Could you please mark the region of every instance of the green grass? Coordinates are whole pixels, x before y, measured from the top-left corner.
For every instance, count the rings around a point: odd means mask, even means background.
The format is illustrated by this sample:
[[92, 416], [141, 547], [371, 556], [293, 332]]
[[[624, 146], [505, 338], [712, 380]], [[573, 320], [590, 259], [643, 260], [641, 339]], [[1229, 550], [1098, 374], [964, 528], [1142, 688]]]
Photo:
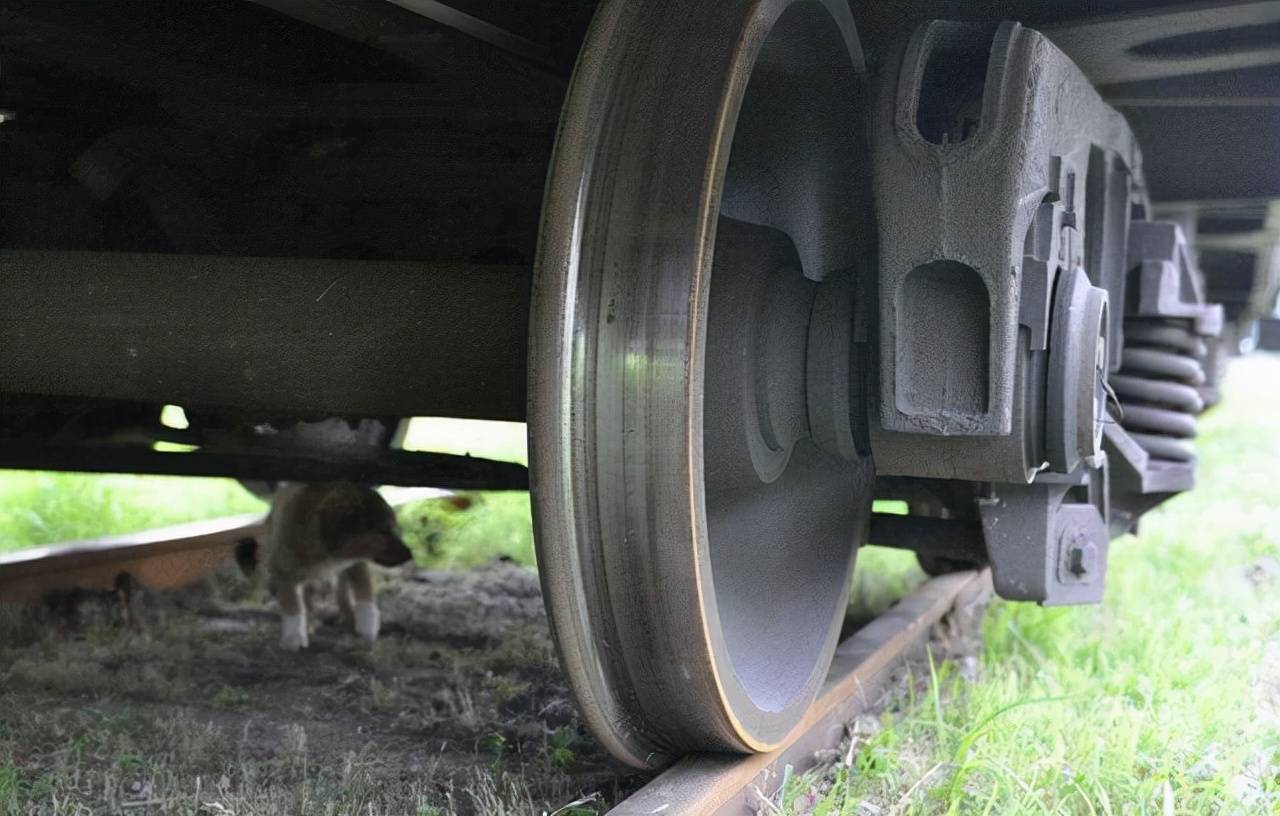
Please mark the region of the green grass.
[[[461, 568], [477, 566], [497, 558], [506, 558], [531, 568], [534, 564], [531, 515], [528, 494], [519, 490], [463, 493], [472, 505], [461, 512], [452, 502], [435, 500], [412, 504], [400, 509], [398, 515], [405, 538], [420, 565], [441, 568]], [[403, 447], [410, 450], [428, 450], [477, 456], [527, 464], [526, 430], [523, 423], [434, 418], [414, 418], [408, 429]]]
[[[1099, 607], [1050, 609], [996, 601], [985, 620], [983, 649], [965, 673], [948, 663], [934, 664], [855, 745], [852, 764], [792, 780], [778, 805], [783, 813], [1060, 814], [1227, 814], [1280, 813], [1280, 357], [1256, 357], [1236, 362], [1228, 376], [1225, 401], [1202, 421], [1200, 485], [1144, 518], [1139, 536], [1113, 541], [1105, 602]], [[891, 563], [900, 581], [902, 562]]]
[[233, 481], [220, 479], [16, 471], [0, 471], [0, 552], [80, 539], [127, 533], [196, 520], [263, 511], [266, 506]]
[[414, 554], [415, 562], [423, 566], [437, 568], [462, 568], [478, 566], [498, 558], [505, 558], [530, 568], [535, 564], [529, 498], [526, 492], [473, 492], [459, 495], [472, 504], [465, 509], [458, 509], [451, 500], [440, 499], [418, 502], [401, 507], [397, 513], [404, 539]]

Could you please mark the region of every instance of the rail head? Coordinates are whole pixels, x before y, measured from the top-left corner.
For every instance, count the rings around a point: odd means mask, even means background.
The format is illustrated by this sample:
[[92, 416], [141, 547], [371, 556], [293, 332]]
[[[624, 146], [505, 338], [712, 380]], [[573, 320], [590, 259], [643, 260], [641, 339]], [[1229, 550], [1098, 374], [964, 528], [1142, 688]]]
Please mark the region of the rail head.
[[[0, 553], [0, 604], [35, 603], [53, 592], [64, 590], [111, 590], [117, 586], [118, 577], [126, 573], [137, 586], [153, 589], [173, 589], [192, 584], [226, 562], [240, 543], [263, 534], [265, 517], [259, 512], [152, 529], [121, 535], [95, 538]], [[384, 495], [392, 506], [450, 495], [450, 491], [430, 488], [383, 488]]]
[[837, 747], [844, 736], [845, 724], [874, 704], [897, 670], [927, 639], [931, 628], [952, 611], [969, 607], [991, 596], [991, 579], [989, 570], [960, 572], [932, 578], [839, 645], [825, 683], [815, 703], [776, 751], [754, 755], [698, 754], [685, 757], [610, 811], [611, 816], [744, 816], [757, 813], [755, 804], [761, 796], [770, 796], [779, 789], [787, 772], [802, 773], [817, 767], [816, 753]]

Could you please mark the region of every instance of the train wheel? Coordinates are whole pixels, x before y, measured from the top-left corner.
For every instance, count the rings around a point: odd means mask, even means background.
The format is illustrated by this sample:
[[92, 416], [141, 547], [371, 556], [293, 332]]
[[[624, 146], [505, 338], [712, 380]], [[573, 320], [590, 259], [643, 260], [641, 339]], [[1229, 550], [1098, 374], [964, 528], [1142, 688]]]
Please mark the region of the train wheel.
[[857, 272], [870, 230], [866, 153], [859, 130], [863, 62], [844, 0], [617, 0], [598, 10], [571, 84], [547, 189], [534, 292], [530, 382], [531, 475], [539, 567], [562, 663], [590, 730], [620, 759], [639, 767], [656, 767], [688, 749], [760, 751], [777, 744], [802, 716], [826, 674], [844, 613], [853, 560], [869, 520], [872, 472], [850, 415], [858, 368], [851, 364]]

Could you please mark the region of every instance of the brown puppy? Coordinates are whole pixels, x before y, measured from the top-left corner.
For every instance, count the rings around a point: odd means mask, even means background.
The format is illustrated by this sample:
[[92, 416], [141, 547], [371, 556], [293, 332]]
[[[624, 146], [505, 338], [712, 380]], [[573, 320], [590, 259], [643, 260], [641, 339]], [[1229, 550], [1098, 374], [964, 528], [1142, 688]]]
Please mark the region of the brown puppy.
[[411, 554], [399, 536], [393, 510], [375, 490], [348, 482], [321, 484], [288, 484], [276, 490], [266, 524], [260, 561], [267, 567], [271, 586], [281, 606], [281, 645], [291, 651], [308, 646], [308, 586], [337, 577], [337, 598], [344, 617], [353, 621], [356, 633], [368, 642], [376, 639], [381, 624], [369, 562], [392, 567], [410, 560]]

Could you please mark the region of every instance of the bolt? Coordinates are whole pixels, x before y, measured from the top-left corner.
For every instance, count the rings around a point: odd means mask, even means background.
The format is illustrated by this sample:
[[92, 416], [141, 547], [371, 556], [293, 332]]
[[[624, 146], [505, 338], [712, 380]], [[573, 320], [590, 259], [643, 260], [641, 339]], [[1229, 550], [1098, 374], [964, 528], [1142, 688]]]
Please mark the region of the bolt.
[[1082, 530], [1074, 530], [1070, 535], [1067, 547], [1067, 569], [1078, 578], [1082, 578], [1096, 571], [1098, 554], [1097, 547]]
[[1085, 561], [1085, 550], [1081, 547], [1073, 547], [1070, 551], [1069, 555], [1070, 561], [1069, 568], [1072, 573], [1078, 577], [1085, 575], [1088, 571]]

